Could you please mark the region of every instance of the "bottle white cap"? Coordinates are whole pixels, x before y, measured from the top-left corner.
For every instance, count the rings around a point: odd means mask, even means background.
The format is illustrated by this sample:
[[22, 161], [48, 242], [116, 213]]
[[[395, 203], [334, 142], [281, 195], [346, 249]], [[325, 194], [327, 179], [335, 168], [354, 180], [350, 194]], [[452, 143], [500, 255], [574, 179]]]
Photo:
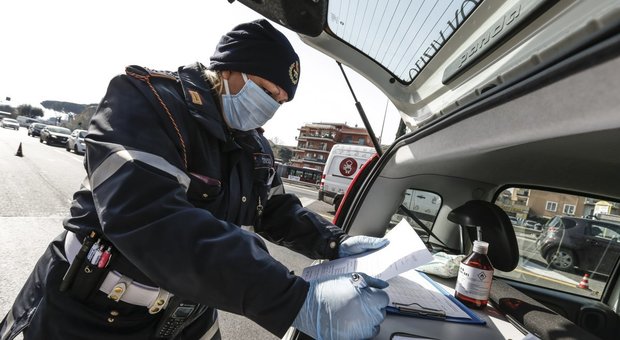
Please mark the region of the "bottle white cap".
[[482, 254], [487, 254], [489, 245], [489, 243], [487, 242], [475, 240], [473, 246], [473, 251]]

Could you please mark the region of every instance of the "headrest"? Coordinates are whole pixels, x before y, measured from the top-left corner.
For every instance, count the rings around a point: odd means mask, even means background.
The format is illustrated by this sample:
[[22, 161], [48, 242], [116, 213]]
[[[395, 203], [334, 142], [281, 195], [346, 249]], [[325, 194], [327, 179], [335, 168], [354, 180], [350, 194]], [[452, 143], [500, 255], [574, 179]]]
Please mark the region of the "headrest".
[[452, 210], [448, 216], [448, 220], [461, 225], [466, 229], [472, 241], [476, 239], [476, 226], [481, 227], [482, 235], [482, 240], [489, 243], [488, 256], [494, 268], [502, 271], [509, 272], [517, 267], [519, 260], [519, 252], [518, 245], [514, 229], [507, 215], [501, 208], [494, 204], [486, 201], [478, 200], [473, 200], [467, 202], [463, 205]]

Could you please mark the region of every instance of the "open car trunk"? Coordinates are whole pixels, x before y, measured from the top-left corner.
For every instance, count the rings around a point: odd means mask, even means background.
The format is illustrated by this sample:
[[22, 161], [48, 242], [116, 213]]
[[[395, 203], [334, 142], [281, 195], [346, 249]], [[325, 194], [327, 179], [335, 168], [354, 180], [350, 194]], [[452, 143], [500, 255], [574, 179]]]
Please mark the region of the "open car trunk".
[[[616, 156], [620, 146], [620, 3], [616, 1], [385, 1], [302, 1], [301, 10], [283, 1], [241, 1], [299, 33], [302, 40], [369, 79], [395, 104], [410, 133], [400, 138], [352, 184], [334, 221], [350, 234], [381, 236], [399, 220], [410, 217], [402, 212], [403, 206], [416, 216], [410, 223], [435, 252], [469, 253], [475, 235], [469, 227], [449, 219], [450, 213], [472, 201], [487, 201], [501, 208], [507, 222], [512, 217], [514, 233], [498, 233], [518, 245], [516, 254], [500, 247], [493, 250], [497, 262], [503, 256], [514, 256], [516, 268], [495, 272], [491, 306], [479, 313], [488, 321], [483, 327], [390, 315], [382, 325], [378, 339], [389, 339], [397, 332], [438, 339], [465, 338], [516, 338], [530, 332], [543, 339], [615, 339], [619, 333], [620, 292], [617, 244], [615, 215], [620, 222], [620, 158]], [[527, 228], [538, 223], [544, 232], [551, 227], [545, 224], [558, 214], [596, 221], [606, 218], [612, 226], [584, 249], [570, 248], [567, 240], [554, 248], [554, 253], [542, 253], [541, 231]], [[563, 271], [552, 266], [561, 253], [571, 257], [572, 264]], [[584, 265], [586, 257], [596, 257], [593, 267]], [[580, 282], [580, 277], [591, 278], [590, 288]], [[605, 251], [595, 256], [596, 242]], [[422, 229], [414, 220], [419, 218], [426, 224]], [[495, 233], [491, 225], [487, 235]]]

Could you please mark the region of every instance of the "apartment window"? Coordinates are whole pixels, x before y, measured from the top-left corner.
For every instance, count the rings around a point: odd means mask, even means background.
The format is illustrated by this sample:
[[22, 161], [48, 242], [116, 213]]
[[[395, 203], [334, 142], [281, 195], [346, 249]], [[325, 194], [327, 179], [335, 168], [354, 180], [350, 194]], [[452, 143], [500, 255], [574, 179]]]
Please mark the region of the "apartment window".
[[551, 201], [547, 201], [546, 204], [546, 208], [544, 208], [548, 211], [554, 212], [557, 211], [557, 202]]
[[569, 215], [574, 215], [576, 207], [575, 205], [568, 204], [564, 204], [563, 209], [563, 213]]

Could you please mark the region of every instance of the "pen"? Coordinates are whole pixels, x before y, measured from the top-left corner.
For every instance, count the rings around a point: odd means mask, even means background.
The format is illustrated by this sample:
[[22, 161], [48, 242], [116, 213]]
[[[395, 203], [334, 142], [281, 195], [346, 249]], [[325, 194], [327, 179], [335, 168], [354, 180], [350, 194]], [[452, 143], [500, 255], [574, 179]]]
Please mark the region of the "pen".
[[99, 247], [101, 239], [97, 239], [97, 240], [91, 247], [89, 252], [88, 253], [87, 257], [86, 257], [88, 261], [92, 260], [93, 257], [97, 249], [99, 249]]
[[97, 266], [105, 249], [105, 247], [102, 243], [99, 247], [99, 248], [94, 254], [91, 260], [91, 264], [95, 266]]
[[97, 266], [99, 268], [105, 268], [109, 264], [111, 257], [111, 246], [109, 246], [102, 254]]

